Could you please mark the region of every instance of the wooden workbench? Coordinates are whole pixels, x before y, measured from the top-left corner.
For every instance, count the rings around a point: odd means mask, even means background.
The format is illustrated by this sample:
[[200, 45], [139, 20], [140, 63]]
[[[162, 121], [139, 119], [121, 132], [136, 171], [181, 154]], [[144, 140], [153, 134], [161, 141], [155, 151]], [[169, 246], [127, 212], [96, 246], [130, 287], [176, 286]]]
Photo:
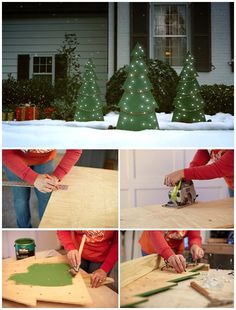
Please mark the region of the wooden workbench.
[[[148, 297], [148, 299], [143, 303], [138, 304], [136, 307], [155, 308], [203, 308], [208, 306], [209, 301], [203, 296], [190, 287], [190, 282], [194, 281], [201, 285], [202, 284], [207, 273], [212, 274], [217, 274], [217, 271], [215, 269], [211, 269], [208, 271], [198, 271], [201, 273], [193, 280], [187, 280], [180, 282], [175, 286], [166, 291]], [[214, 297], [222, 299], [232, 300], [234, 297], [234, 279], [232, 275], [227, 275], [231, 270], [219, 270], [219, 279], [221, 276], [223, 286], [222, 288], [213, 290], [214, 289], [209, 290]], [[233, 307], [232, 303], [230, 307]]]
[[150, 229], [165, 228], [196, 228], [200, 229], [209, 228], [234, 228], [234, 217], [233, 208], [234, 202], [232, 197], [227, 199], [207, 202], [197, 202], [194, 204], [179, 209], [163, 207], [160, 205], [156, 205], [141, 207], [124, 208], [120, 210], [121, 216], [121, 229], [130, 228], [137, 228], [141, 229], [146, 228]]
[[111, 170], [82, 167], [73, 167], [69, 174], [63, 179], [62, 184], [69, 185], [68, 190], [62, 190], [53, 192], [50, 199], [43, 217], [39, 226], [41, 228], [118, 228], [118, 175], [117, 171]]
[[[118, 294], [105, 285], [102, 286], [98, 288], [96, 288], [86, 287], [89, 293], [92, 300], [92, 304], [86, 305], [86, 308], [117, 308], [118, 306]], [[70, 304], [51, 302], [38, 301], [37, 304], [37, 308], [75, 308], [82, 307], [83, 309], [83, 306], [74, 305]], [[2, 301], [2, 307], [7, 308], [20, 308], [25, 307], [24, 305], [4, 299]], [[41, 258], [47, 256], [47, 252], [48, 254], [49, 252], [51, 256], [52, 251], [45, 251], [41, 253], [40, 252], [36, 253], [36, 258]], [[3, 261], [11, 262], [13, 260], [11, 259], [7, 259]], [[81, 270], [82, 274], [86, 275], [87, 273], [86, 272]], [[61, 256], [58, 252], [56, 255]]]

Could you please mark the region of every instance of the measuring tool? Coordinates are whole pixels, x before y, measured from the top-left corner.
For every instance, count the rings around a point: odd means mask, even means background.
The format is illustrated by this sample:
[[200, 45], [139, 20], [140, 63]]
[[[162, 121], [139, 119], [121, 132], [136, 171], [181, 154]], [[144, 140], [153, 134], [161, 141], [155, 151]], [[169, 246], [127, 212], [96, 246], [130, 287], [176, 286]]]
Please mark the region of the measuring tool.
[[[20, 181], [2, 181], [2, 186], [11, 187], [28, 187], [32, 188], [35, 186], [28, 183]], [[68, 189], [68, 185], [59, 184], [58, 187], [59, 190], [66, 190]]]

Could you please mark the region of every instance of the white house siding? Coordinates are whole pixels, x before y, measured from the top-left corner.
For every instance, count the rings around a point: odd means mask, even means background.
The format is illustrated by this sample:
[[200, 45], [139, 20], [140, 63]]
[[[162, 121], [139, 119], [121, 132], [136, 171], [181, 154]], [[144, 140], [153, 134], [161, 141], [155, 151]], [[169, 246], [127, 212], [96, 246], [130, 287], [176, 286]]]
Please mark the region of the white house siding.
[[[214, 2], [211, 6], [211, 11], [212, 23], [211, 27], [212, 33], [211, 37], [212, 43], [212, 63], [216, 68], [210, 72], [200, 72], [198, 80], [200, 84], [206, 84], [210, 85], [215, 83], [220, 84], [232, 85], [234, 81], [233, 73], [231, 71], [231, 67], [228, 63], [231, 59], [230, 24], [230, 19], [229, 2], [221, 3]], [[118, 32], [118, 42], [117, 53], [118, 61], [117, 59], [118, 68], [130, 62], [129, 61], [129, 56], [127, 48], [130, 46], [129, 23], [129, 16], [127, 13], [126, 7], [127, 3], [118, 3], [118, 10], [118, 28], [118, 30], [120, 26], [124, 31]], [[179, 75], [181, 69], [176, 70]]]
[[215, 67], [215, 69], [209, 73], [199, 73], [199, 80], [200, 84], [220, 84], [233, 85], [234, 81], [234, 76], [231, 70], [231, 66], [227, 63], [231, 61], [231, 52], [230, 29], [230, 11], [228, 2], [224, 3], [215, 3], [217, 2], [211, 4], [211, 25], [212, 33], [211, 37], [212, 41], [212, 63]]
[[99, 80], [99, 84], [103, 93], [104, 93], [107, 80], [107, 17], [73, 16], [75, 17], [56, 18], [58, 17], [45, 18], [9, 19], [3, 21], [3, 45], [2, 49], [3, 57], [3, 79], [6, 79], [8, 74], [11, 73], [16, 79], [17, 75], [17, 54], [29, 54], [33, 56], [37, 54], [57, 54], [58, 50], [64, 39], [65, 33], [73, 33], [77, 34], [80, 43], [79, 48], [81, 71], [83, 72], [84, 66], [89, 57], [92, 57], [96, 66], [96, 70]]

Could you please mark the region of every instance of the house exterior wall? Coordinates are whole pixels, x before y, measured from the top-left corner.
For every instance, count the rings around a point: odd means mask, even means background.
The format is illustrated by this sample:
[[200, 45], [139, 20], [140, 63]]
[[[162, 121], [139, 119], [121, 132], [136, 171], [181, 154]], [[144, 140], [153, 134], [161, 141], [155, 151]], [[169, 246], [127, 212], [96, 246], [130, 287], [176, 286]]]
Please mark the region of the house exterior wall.
[[[231, 66], [227, 63], [231, 61], [230, 22], [230, 11], [228, 2], [216, 2], [211, 4], [211, 26], [212, 32], [211, 36], [212, 44], [212, 63], [215, 69], [210, 72], [199, 72], [199, 77], [198, 79], [200, 84], [221, 84], [232, 85], [234, 81], [234, 76], [231, 70]], [[123, 15], [119, 18], [118, 16], [118, 28], [126, 29], [125, 35], [124, 32], [118, 33], [118, 37], [117, 56], [118, 58], [117, 63], [119, 68], [128, 63], [129, 63], [129, 58], [127, 54], [130, 44], [129, 25], [130, 21], [129, 16], [126, 9], [127, 3], [119, 3], [118, 5], [120, 14]], [[177, 73], [180, 73], [181, 69], [176, 69]], [[119, 22], [123, 24], [121, 26]], [[124, 27], [126, 23], [127, 27]]]
[[29, 54], [32, 56], [43, 54], [44, 55], [56, 55], [63, 41], [65, 33], [76, 33], [80, 44], [79, 47], [81, 70], [83, 73], [84, 65], [89, 57], [93, 58], [96, 66], [96, 70], [99, 80], [99, 84], [104, 94], [105, 90], [105, 86], [107, 81], [107, 31], [107, 17], [105, 16], [98, 17], [82, 16], [73, 17], [37, 18], [11, 19], [3, 20], [3, 43], [2, 50], [3, 56], [2, 60], [3, 66], [3, 79], [7, 78], [8, 74], [12, 74], [16, 79], [17, 75], [17, 54]]

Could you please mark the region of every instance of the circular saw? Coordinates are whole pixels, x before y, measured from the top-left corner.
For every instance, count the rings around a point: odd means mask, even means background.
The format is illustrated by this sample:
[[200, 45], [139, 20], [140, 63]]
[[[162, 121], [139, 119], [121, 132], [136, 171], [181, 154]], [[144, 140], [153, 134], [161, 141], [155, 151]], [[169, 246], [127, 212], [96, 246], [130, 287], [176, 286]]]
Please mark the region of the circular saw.
[[198, 195], [196, 193], [193, 182], [191, 181], [180, 180], [168, 193], [169, 197], [169, 201], [165, 204], [161, 206], [165, 207], [176, 208], [181, 208], [194, 203]]

